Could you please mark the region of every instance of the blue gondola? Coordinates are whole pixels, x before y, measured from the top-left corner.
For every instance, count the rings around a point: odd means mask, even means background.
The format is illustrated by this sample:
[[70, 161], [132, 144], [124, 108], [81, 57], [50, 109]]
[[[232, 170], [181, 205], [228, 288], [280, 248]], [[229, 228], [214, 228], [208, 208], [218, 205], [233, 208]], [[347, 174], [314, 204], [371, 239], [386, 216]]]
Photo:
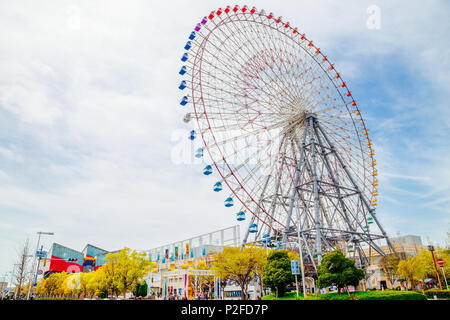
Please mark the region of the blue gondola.
[[179, 72], [180, 75], [184, 75], [186, 72], [186, 66], [182, 66], [182, 67]]
[[205, 175], [210, 175], [212, 172], [212, 166], [210, 165], [208, 165], [204, 168], [203, 173]]
[[233, 199], [230, 197], [228, 197], [225, 201], [225, 207], [232, 207], [233, 205]]
[[200, 158], [203, 157], [203, 150], [204, 149], [201, 148], [197, 149], [195, 156], [196, 158]]
[[184, 53], [181, 59], [181, 61], [185, 62], [186, 61], [188, 60], [188, 53], [186, 53], [188, 52]]
[[258, 226], [255, 224], [253, 224], [249, 226], [249, 231], [250, 233], [254, 233], [258, 232]]
[[185, 46], [184, 48], [185, 50], [189, 50], [191, 47], [191, 41], [188, 41]]
[[222, 190], [222, 183], [220, 182], [218, 182], [214, 184], [214, 186], [213, 190], [216, 192], [218, 192]]
[[196, 35], [194, 30], [190, 35], [189, 38], [191, 40], [193, 40], [195, 37]]
[[182, 90], [186, 88], [186, 81], [184, 80], [182, 80], [179, 86], [179, 89]]
[[190, 140], [194, 140], [196, 138], [195, 131], [196, 130], [192, 130], [190, 133], [189, 138]]
[[181, 100], [180, 105], [184, 106], [185, 105], [188, 103], [188, 98], [189, 97], [185, 96], [182, 98], [182, 102]]
[[242, 210], [241, 212], [237, 213], [237, 221], [244, 221], [245, 219], [245, 214]]

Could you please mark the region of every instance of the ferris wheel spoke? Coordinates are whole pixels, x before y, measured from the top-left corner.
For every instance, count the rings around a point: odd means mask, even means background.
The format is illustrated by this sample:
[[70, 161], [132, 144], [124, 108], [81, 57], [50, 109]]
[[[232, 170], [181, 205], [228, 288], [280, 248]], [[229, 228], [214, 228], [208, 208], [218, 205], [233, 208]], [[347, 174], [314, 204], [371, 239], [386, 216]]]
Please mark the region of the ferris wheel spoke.
[[[236, 53], [242, 53], [242, 49], [234, 54], [229, 55], [228, 53], [222, 53], [225, 52], [215, 44], [212, 44], [216, 49], [217, 50], [225, 55], [225, 57], [230, 60], [226, 60], [232, 62], [233, 62], [238, 64], [239, 68], [238, 70], [245, 70], [245, 65], [238, 61], [237, 58]], [[268, 96], [271, 96], [271, 94], [260, 88], [264, 88], [258, 84], [255, 82], [254, 78], [248, 77], [244, 80], [243, 80], [241, 71], [237, 71], [239, 72], [233, 75], [241, 82], [243, 81], [247, 81], [259, 88], [259, 90]], [[209, 32], [214, 36], [218, 37], [217, 36], [214, 32]], [[224, 59], [216, 59], [216, 61], [221, 61]], [[246, 54], [246, 59], [250, 59], [249, 58]], [[228, 63], [228, 65], [232, 65], [232, 63]], [[217, 68], [219, 67], [215, 66], [213, 67]], [[267, 82], [263, 84], [267, 85]], [[237, 44], [235, 45], [239, 48]], [[245, 54], [245, 50], [243, 53]], [[224, 67], [226, 67], [225, 64]], [[220, 70], [223, 71], [223, 69]], [[230, 40], [232, 39], [231, 37]]]
[[[232, 33], [243, 34], [243, 30], [246, 31], [246, 28], [236, 28], [235, 30], [231, 30], [228, 25], [227, 23], [226, 25], [227, 27], [229, 32]], [[264, 68], [263, 71], [262, 69], [263, 73], [270, 78], [270, 76]], [[282, 90], [284, 88], [277, 82], [274, 83]], [[252, 58], [248, 55], [246, 55], [247, 59], [247, 61], [250, 61], [251, 59]], [[253, 41], [248, 41], [249, 44], [253, 46]], [[252, 40], [257, 40], [258, 38], [257, 36], [256, 38], [252, 38]], [[274, 75], [280, 80], [278, 77], [276, 73]], [[293, 96], [290, 93], [291, 97]], [[245, 50], [244, 53], [246, 53]], [[268, 83], [264, 84], [267, 85], [267, 84]], [[257, 52], [256, 50], [255, 52]]]
[[[277, 80], [279, 80], [284, 83], [287, 84], [291, 83], [288, 78], [284, 75], [289, 72], [288, 68], [284, 65], [283, 60], [281, 56], [281, 51], [279, 55], [275, 60], [272, 55], [272, 61], [277, 65], [277, 69], [281, 71], [283, 70], [283, 65], [284, 67], [284, 71], [286, 72], [282, 72], [276, 73], [277, 77]], [[257, 39], [256, 40], [260, 42], [261, 46], [264, 47], [266, 51], [272, 52], [276, 55], [277, 53], [271, 49], [268, 49], [266, 44], [262, 37], [257, 37]], [[298, 90], [294, 87], [289, 86], [289, 88], [293, 88], [294, 89], [291, 94], [291, 97], [296, 98], [294, 97], [298, 95]], [[273, 38], [273, 33], [267, 33], [268, 37]], [[257, 33], [256, 29], [251, 30], [255, 33]], [[271, 48], [276, 48], [276, 46], [275, 46]]]
[[[195, 134], [199, 133], [203, 146], [219, 175], [220, 183], [224, 183], [231, 191], [230, 197], [241, 203], [241, 209], [252, 215], [245, 239], [253, 231], [256, 242], [261, 241], [263, 235], [270, 234], [273, 239], [302, 239], [314, 269], [319, 265], [323, 252], [342, 246], [347, 254], [347, 246], [355, 244], [360, 252], [363, 242], [381, 253], [372, 239], [388, 239], [379, 222], [368, 232], [368, 217], [372, 217], [378, 194], [374, 154], [363, 117], [347, 85], [329, 60], [312, 41], [285, 22], [269, 13], [237, 6], [215, 11], [197, 25], [185, 47], [189, 52], [182, 57], [184, 65], [180, 73], [186, 77], [180, 85], [180, 89], [188, 88], [189, 94], [184, 96], [181, 105], [192, 104], [194, 112], [186, 114], [185, 119], [196, 118]], [[299, 151], [304, 149], [304, 157], [300, 161]]]

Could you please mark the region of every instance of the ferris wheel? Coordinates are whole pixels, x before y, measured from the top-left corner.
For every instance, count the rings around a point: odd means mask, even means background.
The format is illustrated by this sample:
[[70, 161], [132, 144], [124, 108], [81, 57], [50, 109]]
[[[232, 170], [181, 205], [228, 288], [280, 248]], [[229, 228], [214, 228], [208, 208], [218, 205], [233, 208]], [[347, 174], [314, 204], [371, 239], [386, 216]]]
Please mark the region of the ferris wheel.
[[311, 262], [316, 267], [324, 253], [338, 247], [359, 257], [362, 265], [366, 255], [362, 247], [372, 248], [384, 255], [383, 251], [374, 241], [380, 239], [389, 240], [376, 216], [378, 185], [375, 155], [369, 133], [355, 99], [343, 78], [319, 47], [302, 32], [271, 12], [236, 5], [213, 11], [199, 22], [189, 35], [181, 58], [182, 66], [179, 72], [182, 78], [178, 86], [183, 94], [180, 105], [187, 110], [183, 120], [191, 126], [188, 138], [199, 143], [194, 155], [205, 160], [204, 175], [216, 175], [217, 179], [211, 187], [213, 192], [224, 192], [224, 205], [230, 208], [238, 221], [247, 224], [244, 242], [282, 244], [301, 239]]

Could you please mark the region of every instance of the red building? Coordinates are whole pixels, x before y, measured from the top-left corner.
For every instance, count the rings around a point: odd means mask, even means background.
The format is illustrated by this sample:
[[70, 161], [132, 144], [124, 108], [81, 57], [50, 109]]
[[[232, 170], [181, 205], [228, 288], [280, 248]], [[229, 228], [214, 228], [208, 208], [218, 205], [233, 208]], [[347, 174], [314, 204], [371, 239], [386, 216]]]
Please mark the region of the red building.
[[88, 243], [81, 252], [61, 245], [56, 243], [53, 243], [51, 248], [47, 255], [43, 266], [45, 278], [55, 272], [89, 272], [97, 269], [106, 262], [104, 258], [109, 252], [89, 244]]

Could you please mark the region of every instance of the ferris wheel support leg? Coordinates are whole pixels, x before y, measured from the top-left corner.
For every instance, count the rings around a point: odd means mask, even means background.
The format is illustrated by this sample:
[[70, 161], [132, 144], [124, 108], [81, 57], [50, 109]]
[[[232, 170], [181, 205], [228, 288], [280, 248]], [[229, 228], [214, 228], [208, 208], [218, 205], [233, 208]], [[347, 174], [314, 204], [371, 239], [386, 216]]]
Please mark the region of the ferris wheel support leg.
[[[298, 221], [298, 241], [300, 242], [301, 240], [304, 241], [305, 245], [305, 248], [309, 257], [309, 259], [313, 265], [314, 270], [317, 272], [317, 266], [314, 260], [313, 255], [307, 243], [307, 239], [305, 237], [303, 232], [302, 232], [300, 208], [297, 205], [296, 209]], [[306, 216], [305, 215], [304, 220], [306, 220]]]
[[[278, 172], [276, 179], [276, 186], [274, 192], [272, 201], [269, 208], [269, 216], [274, 216], [275, 207], [277, 202], [278, 196], [278, 192], [280, 188], [281, 179], [282, 173], [282, 169], [285, 163], [285, 149], [283, 150], [283, 145], [285, 145], [286, 135], [284, 135], [280, 144], [279, 150], [278, 151], [281, 155], [281, 151], [284, 151], [280, 167], [280, 171], [279, 169]], [[269, 233], [272, 228], [273, 222], [273, 219], [270, 219], [269, 223], [267, 227]]]
[[[336, 188], [337, 195], [339, 204], [343, 212], [343, 217], [347, 225], [350, 230], [356, 233], [355, 229], [350, 221], [347, 210], [342, 197], [338, 180], [333, 172], [330, 162], [327, 156], [325, 148], [322, 143], [319, 133], [316, 126], [314, 128], [315, 134], [320, 145], [322, 150], [321, 154], [325, 165]], [[360, 246], [358, 246], [358, 250], [360, 259], [361, 266], [363, 263], [361, 253], [364, 252], [360, 250]], [[354, 221], [358, 223], [357, 219], [354, 215], [350, 215], [353, 217]]]
[[283, 236], [283, 245], [287, 243], [287, 233], [288, 235], [291, 219], [292, 213], [295, 201], [296, 195], [298, 192], [297, 187], [298, 189], [298, 185], [300, 178], [301, 170], [302, 166], [304, 151], [306, 144], [306, 140], [308, 129], [308, 124], [306, 121], [304, 133], [300, 154], [299, 162], [297, 167], [295, 179], [294, 186], [292, 190], [291, 199], [289, 208], [288, 215], [286, 222], [285, 230]]
[[[344, 169], [345, 172], [348, 177], [352, 183], [362, 202], [363, 201], [364, 203], [364, 198], [350, 173], [346, 167], [338, 154], [335, 150], [334, 146], [330, 141], [327, 136], [321, 128], [317, 120], [316, 122], [316, 128], [318, 128], [324, 137], [328, 144], [331, 149], [331, 151], [336, 158]], [[376, 251], [382, 255], [384, 255], [383, 251], [379, 246], [375, 244], [371, 238], [369, 238], [368, 242], [369, 246], [373, 247]], [[378, 222], [377, 223], [382, 231], [383, 232], [384, 232]], [[370, 207], [367, 207], [367, 208], [370, 213]], [[368, 205], [367, 201], [364, 205]], [[386, 237], [385, 233], [383, 235]], [[351, 228], [354, 232], [353, 228]]]
[[316, 145], [314, 133], [314, 129], [315, 115], [308, 115], [307, 119], [310, 123], [309, 128], [310, 126], [311, 133], [310, 137], [311, 141], [312, 159], [313, 190], [314, 196], [315, 215], [316, 237], [315, 242], [317, 254], [318, 264], [319, 265], [321, 264], [322, 254], [322, 245], [321, 241], [322, 241], [320, 217], [319, 206], [318, 182], [317, 175], [317, 171], [316, 164], [317, 166], [316, 153]]
[[[320, 124], [316, 123], [317, 128], [318, 128], [324, 137], [344, 170], [358, 193], [360, 198], [371, 215], [382, 233], [390, 249], [395, 253], [396, 253], [389, 238], [374, 214], [372, 214], [370, 206], [365, 198], [359, 189], [358, 185], [355, 182], [347, 167], [340, 157], [336, 150], [334, 146], [328, 138], [324, 131], [322, 129]], [[374, 249], [384, 256], [385, 254], [382, 249], [377, 246], [373, 241], [371, 241]]]

